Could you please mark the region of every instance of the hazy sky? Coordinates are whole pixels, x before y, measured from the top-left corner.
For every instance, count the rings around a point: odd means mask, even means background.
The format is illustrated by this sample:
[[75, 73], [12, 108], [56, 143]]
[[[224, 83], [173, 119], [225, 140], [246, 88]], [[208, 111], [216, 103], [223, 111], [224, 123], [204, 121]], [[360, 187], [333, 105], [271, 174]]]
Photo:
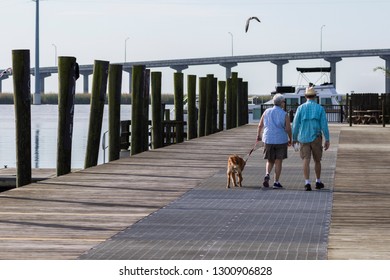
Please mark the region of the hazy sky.
[[[319, 51], [321, 46], [321, 26], [325, 25], [322, 30], [322, 51], [390, 48], [390, 37], [388, 33], [390, 0], [209, 0], [165, 1], [159, 0], [40, 0], [40, 67], [55, 65], [55, 48], [58, 56], [75, 56], [79, 64], [93, 64], [94, 60], [104, 60], [116, 63], [125, 61], [125, 41], [127, 37], [127, 61], [157, 60], [223, 56], [230, 56], [232, 51], [230, 31], [233, 35], [233, 55], [248, 55]], [[2, 22], [0, 52], [0, 69], [12, 66], [12, 49], [30, 49], [31, 67], [35, 66], [35, 2], [28, 0], [0, 0], [0, 18]], [[384, 92], [384, 75], [380, 72], [374, 72], [373, 68], [384, 65], [384, 60], [377, 58], [346, 58], [337, 64], [337, 87], [340, 92]], [[232, 69], [249, 83], [249, 94], [268, 94], [274, 89], [276, 82], [276, 66], [268, 62], [240, 64]], [[299, 79], [295, 67], [316, 66], [328, 66], [329, 64], [321, 60], [305, 60], [303, 61], [292, 61], [284, 66], [284, 84], [296, 84]], [[225, 68], [217, 65], [190, 67], [182, 72], [186, 75], [195, 73], [198, 77], [213, 74], [221, 80], [225, 80]], [[173, 70], [168, 68], [152, 69], [152, 71], [163, 71], [163, 92], [172, 92]], [[57, 74], [45, 80], [45, 92], [57, 92]], [[249, 16], [258, 16], [262, 23], [252, 21], [248, 33], [245, 33], [245, 22]], [[3, 80], [3, 91], [12, 91], [12, 79]], [[128, 92], [128, 73], [123, 76], [123, 91]], [[77, 82], [77, 92], [82, 92], [82, 79]], [[32, 92], [34, 88], [34, 79], [32, 78]]]

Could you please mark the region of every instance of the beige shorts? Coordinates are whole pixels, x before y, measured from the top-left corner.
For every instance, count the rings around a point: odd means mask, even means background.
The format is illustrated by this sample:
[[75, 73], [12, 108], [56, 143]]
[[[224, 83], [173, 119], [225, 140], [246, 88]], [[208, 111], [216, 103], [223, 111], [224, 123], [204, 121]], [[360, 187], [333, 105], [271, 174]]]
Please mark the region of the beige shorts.
[[307, 143], [301, 143], [300, 155], [302, 159], [311, 159], [311, 156], [313, 156], [314, 161], [319, 162], [317, 161], [321, 161], [322, 157], [323, 150], [322, 141], [322, 136], [318, 136], [313, 142]]

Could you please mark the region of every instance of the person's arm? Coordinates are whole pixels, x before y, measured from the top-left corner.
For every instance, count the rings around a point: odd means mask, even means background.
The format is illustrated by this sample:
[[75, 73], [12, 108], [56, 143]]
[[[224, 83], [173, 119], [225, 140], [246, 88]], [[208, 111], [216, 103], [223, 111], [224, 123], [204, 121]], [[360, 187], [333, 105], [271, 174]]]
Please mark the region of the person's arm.
[[298, 138], [300, 122], [301, 113], [300, 112], [300, 107], [298, 107], [294, 117], [294, 119], [292, 127], [292, 136], [293, 144], [294, 144], [298, 141], [297, 137]]
[[262, 131], [264, 127], [264, 117], [265, 113], [264, 113], [261, 118], [259, 122], [257, 134], [257, 139], [258, 141], [262, 141]]
[[292, 130], [290, 121], [289, 114], [286, 113], [285, 122], [285, 130], [288, 135], [289, 141], [288, 140], [288, 145], [291, 146], [292, 144]]
[[326, 116], [325, 110], [322, 110], [321, 119], [321, 129], [323, 133], [325, 139], [324, 148], [325, 152], [330, 146], [330, 136], [329, 131], [328, 124]]

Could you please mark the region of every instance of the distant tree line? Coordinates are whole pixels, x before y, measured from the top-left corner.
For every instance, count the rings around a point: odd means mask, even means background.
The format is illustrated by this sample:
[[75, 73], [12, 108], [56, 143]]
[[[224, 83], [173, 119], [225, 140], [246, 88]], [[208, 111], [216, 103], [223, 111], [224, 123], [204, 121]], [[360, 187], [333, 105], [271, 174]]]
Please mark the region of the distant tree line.
[[[44, 104], [58, 104], [58, 95], [54, 93], [46, 93], [41, 95], [41, 103]], [[81, 93], [75, 95], [75, 104], [90, 104], [91, 94], [87, 93]], [[0, 93], [0, 104], [13, 104], [13, 94], [11, 93]], [[173, 104], [174, 102], [174, 95], [172, 94], [162, 94], [162, 103], [169, 104]], [[131, 104], [131, 94], [122, 94], [121, 99], [121, 103], [124, 104]], [[107, 103], [108, 99], [106, 99]], [[31, 100], [33, 99], [32, 97]]]

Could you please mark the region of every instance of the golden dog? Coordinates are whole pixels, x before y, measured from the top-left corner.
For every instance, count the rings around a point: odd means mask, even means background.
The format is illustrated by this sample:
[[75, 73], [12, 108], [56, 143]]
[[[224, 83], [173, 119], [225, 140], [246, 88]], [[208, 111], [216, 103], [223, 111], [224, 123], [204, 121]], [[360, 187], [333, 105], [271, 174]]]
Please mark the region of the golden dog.
[[237, 187], [236, 176], [237, 174], [238, 183], [239, 187], [242, 187], [242, 183], [243, 179], [242, 177], [242, 173], [246, 164], [246, 162], [244, 159], [237, 155], [232, 155], [228, 157], [227, 174], [227, 184], [226, 188], [230, 188], [230, 182], [232, 181], [234, 187]]

